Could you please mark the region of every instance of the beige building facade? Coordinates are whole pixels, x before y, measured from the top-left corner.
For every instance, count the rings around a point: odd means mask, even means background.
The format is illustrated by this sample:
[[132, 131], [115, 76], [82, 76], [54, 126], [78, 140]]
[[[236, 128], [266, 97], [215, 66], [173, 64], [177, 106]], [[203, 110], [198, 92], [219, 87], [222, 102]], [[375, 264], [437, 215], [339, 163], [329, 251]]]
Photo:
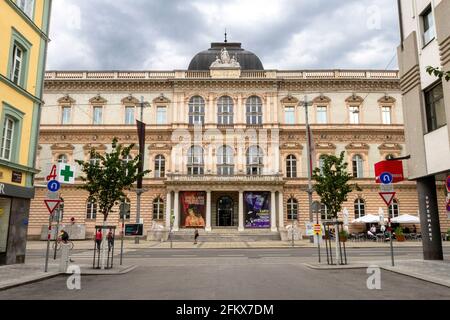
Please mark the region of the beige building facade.
[[[283, 237], [287, 227], [296, 223], [303, 234], [309, 216], [307, 189], [306, 140], [304, 98], [310, 102], [309, 115], [315, 146], [315, 165], [320, 166], [320, 155], [345, 152], [350, 171], [364, 191], [352, 193], [344, 206], [349, 210], [349, 221], [366, 214], [378, 214], [379, 207], [386, 207], [378, 194], [380, 186], [375, 183], [374, 164], [391, 155], [397, 157], [405, 154], [402, 99], [397, 71], [355, 70], [286, 71], [265, 69], [257, 56], [241, 48], [241, 43], [212, 43], [211, 48], [195, 56], [187, 70], [122, 72], [50, 71], [46, 73], [45, 90], [37, 164], [42, 170], [35, 183], [40, 186], [33, 201], [28, 234], [38, 238], [49, 219], [43, 200], [46, 196], [45, 179], [51, 164], [62, 162], [74, 163], [76, 159], [88, 160], [90, 148], [107, 152], [114, 136], [122, 143], [138, 142], [135, 119], [146, 122], [145, 168], [153, 171], [145, 178], [141, 207], [141, 216], [146, 234], [159, 228], [168, 230], [172, 215], [174, 234], [192, 233], [188, 228], [198, 226], [207, 233], [258, 234], [273, 238]], [[61, 192], [64, 203], [64, 222], [69, 223], [72, 218], [86, 229], [86, 237], [92, 235], [95, 225], [103, 221], [94, 204], [88, 202], [86, 193], [75, 186], [64, 185]], [[418, 208], [415, 182], [405, 181], [395, 186], [396, 198], [389, 214], [417, 214]], [[131, 208], [127, 221], [136, 222], [136, 195], [129, 192]], [[117, 211], [108, 218], [109, 223], [121, 225]], [[323, 206], [318, 219], [322, 221], [329, 219]], [[351, 230], [362, 230], [365, 226], [350, 225]]]

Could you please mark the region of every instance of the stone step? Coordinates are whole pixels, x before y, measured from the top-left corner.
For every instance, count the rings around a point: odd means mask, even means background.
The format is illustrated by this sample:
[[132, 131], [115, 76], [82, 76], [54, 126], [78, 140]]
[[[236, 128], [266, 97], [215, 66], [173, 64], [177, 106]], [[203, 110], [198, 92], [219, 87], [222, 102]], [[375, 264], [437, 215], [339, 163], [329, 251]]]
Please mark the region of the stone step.
[[[280, 232], [273, 232], [267, 231], [263, 232], [259, 230], [259, 232], [250, 232], [246, 231], [240, 232], [227, 232], [222, 230], [221, 232], [206, 232], [202, 230], [199, 232], [199, 236], [198, 241], [213, 242], [229, 242], [252, 241], [277, 241], [281, 240]], [[193, 231], [187, 232], [185, 230], [181, 231], [175, 232], [172, 235], [172, 240], [177, 241], [193, 241]]]

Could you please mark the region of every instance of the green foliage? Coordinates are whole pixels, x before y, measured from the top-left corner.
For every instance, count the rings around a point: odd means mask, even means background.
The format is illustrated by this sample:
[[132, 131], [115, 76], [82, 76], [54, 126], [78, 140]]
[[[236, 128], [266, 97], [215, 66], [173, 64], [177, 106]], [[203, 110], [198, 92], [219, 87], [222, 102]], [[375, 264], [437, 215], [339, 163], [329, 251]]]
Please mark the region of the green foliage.
[[126, 200], [127, 198], [124, 191], [131, 188], [132, 184], [136, 182], [138, 178], [150, 172], [148, 170], [138, 174], [139, 162], [139, 156], [129, 159], [128, 162], [123, 161], [129, 156], [134, 144], [125, 147], [118, 143], [117, 137], [112, 140], [112, 152], [104, 155], [100, 154], [94, 148], [90, 152], [90, 159], [98, 159], [98, 161], [89, 161], [75, 160], [80, 166], [83, 173], [82, 179], [85, 183], [80, 188], [89, 192], [89, 199], [96, 202], [99, 209], [104, 217], [105, 222], [113, 207]]
[[339, 236], [343, 238], [348, 238], [349, 235], [347, 231], [343, 230], [339, 232]]
[[430, 66], [429, 65], [426, 69], [426, 72], [439, 78], [442, 79], [444, 78], [446, 81], [450, 81], [450, 71], [444, 72], [441, 70], [437, 68]]
[[342, 152], [339, 157], [332, 155], [326, 155], [322, 156], [323, 160], [323, 167], [314, 169], [312, 176], [316, 183], [314, 189], [321, 198], [321, 202], [327, 206], [329, 212], [333, 218], [337, 218], [337, 214], [341, 211], [343, 202], [347, 201], [348, 194], [352, 192], [355, 189], [361, 191], [358, 185], [349, 184], [349, 181], [353, 179], [353, 176], [347, 171], [348, 165], [344, 160], [345, 152]]
[[397, 227], [394, 232], [395, 232], [395, 235], [398, 236], [402, 236], [404, 235], [403, 230], [401, 227]]

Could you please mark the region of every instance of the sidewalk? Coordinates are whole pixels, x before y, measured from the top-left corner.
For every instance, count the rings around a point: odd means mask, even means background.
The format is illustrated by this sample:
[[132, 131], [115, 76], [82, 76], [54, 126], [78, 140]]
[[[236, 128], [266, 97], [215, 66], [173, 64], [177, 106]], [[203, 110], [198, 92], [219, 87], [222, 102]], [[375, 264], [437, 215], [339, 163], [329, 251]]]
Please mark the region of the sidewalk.
[[347, 265], [334, 265], [330, 266], [326, 264], [310, 263], [304, 263], [304, 265], [312, 269], [321, 270], [338, 270], [367, 268], [370, 266], [377, 266], [382, 269], [404, 275], [418, 279], [448, 287], [450, 288], [450, 260], [438, 261], [428, 261], [416, 259], [406, 260], [396, 260], [393, 268], [389, 259], [386, 260], [380, 261], [357, 262]]
[[[44, 272], [44, 263], [43, 262], [0, 266], [0, 290], [3, 290], [26, 284], [35, 282], [55, 277], [64, 274], [64, 272], [59, 272], [59, 264], [50, 263], [48, 267], [48, 273]], [[118, 275], [130, 272], [138, 266], [133, 265], [125, 266], [115, 265], [113, 269], [107, 269], [103, 270], [99, 269], [93, 269], [91, 265], [81, 264], [79, 265], [75, 263], [69, 265], [76, 265], [80, 267], [81, 275]]]
[[[207, 249], [231, 249], [235, 248], [239, 249], [258, 248], [292, 248], [292, 242], [288, 241], [263, 241], [251, 242], [247, 241], [237, 242], [203, 242], [199, 241], [197, 245], [194, 245], [193, 242], [186, 242], [172, 241], [172, 248], [181, 249], [190, 249], [194, 248]], [[171, 247], [170, 242], [163, 242], [140, 240], [140, 244], [135, 244], [133, 240], [124, 240], [124, 249], [167, 249]], [[368, 242], [346, 242], [346, 248], [388, 248], [390, 243], [372, 242], [366, 241]], [[85, 240], [83, 241], [74, 241], [74, 249], [79, 250], [90, 250], [94, 248], [93, 240]], [[46, 248], [46, 241], [27, 241], [27, 250], [41, 250]], [[404, 242], [394, 242], [394, 247], [422, 247], [422, 243], [418, 241], [408, 241]], [[295, 247], [299, 248], [303, 247], [308, 248], [316, 248], [315, 244], [309, 242], [309, 240], [300, 240], [295, 242]], [[120, 241], [116, 241], [116, 246], [115, 251], [120, 250]], [[442, 243], [444, 247], [450, 247], [450, 240]]]

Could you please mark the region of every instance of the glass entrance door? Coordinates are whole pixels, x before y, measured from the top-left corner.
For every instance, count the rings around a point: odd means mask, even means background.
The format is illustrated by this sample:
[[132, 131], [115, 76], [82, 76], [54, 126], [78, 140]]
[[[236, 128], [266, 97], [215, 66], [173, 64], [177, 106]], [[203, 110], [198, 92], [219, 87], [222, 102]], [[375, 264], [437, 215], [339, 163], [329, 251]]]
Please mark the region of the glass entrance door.
[[233, 209], [234, 205], [233, 200], [229, 197], [226, 196], [224, 197], [219, 198], [217, 205], [217, 216], [218, 226], [225, 226], [223, 227], [233, 226]]

